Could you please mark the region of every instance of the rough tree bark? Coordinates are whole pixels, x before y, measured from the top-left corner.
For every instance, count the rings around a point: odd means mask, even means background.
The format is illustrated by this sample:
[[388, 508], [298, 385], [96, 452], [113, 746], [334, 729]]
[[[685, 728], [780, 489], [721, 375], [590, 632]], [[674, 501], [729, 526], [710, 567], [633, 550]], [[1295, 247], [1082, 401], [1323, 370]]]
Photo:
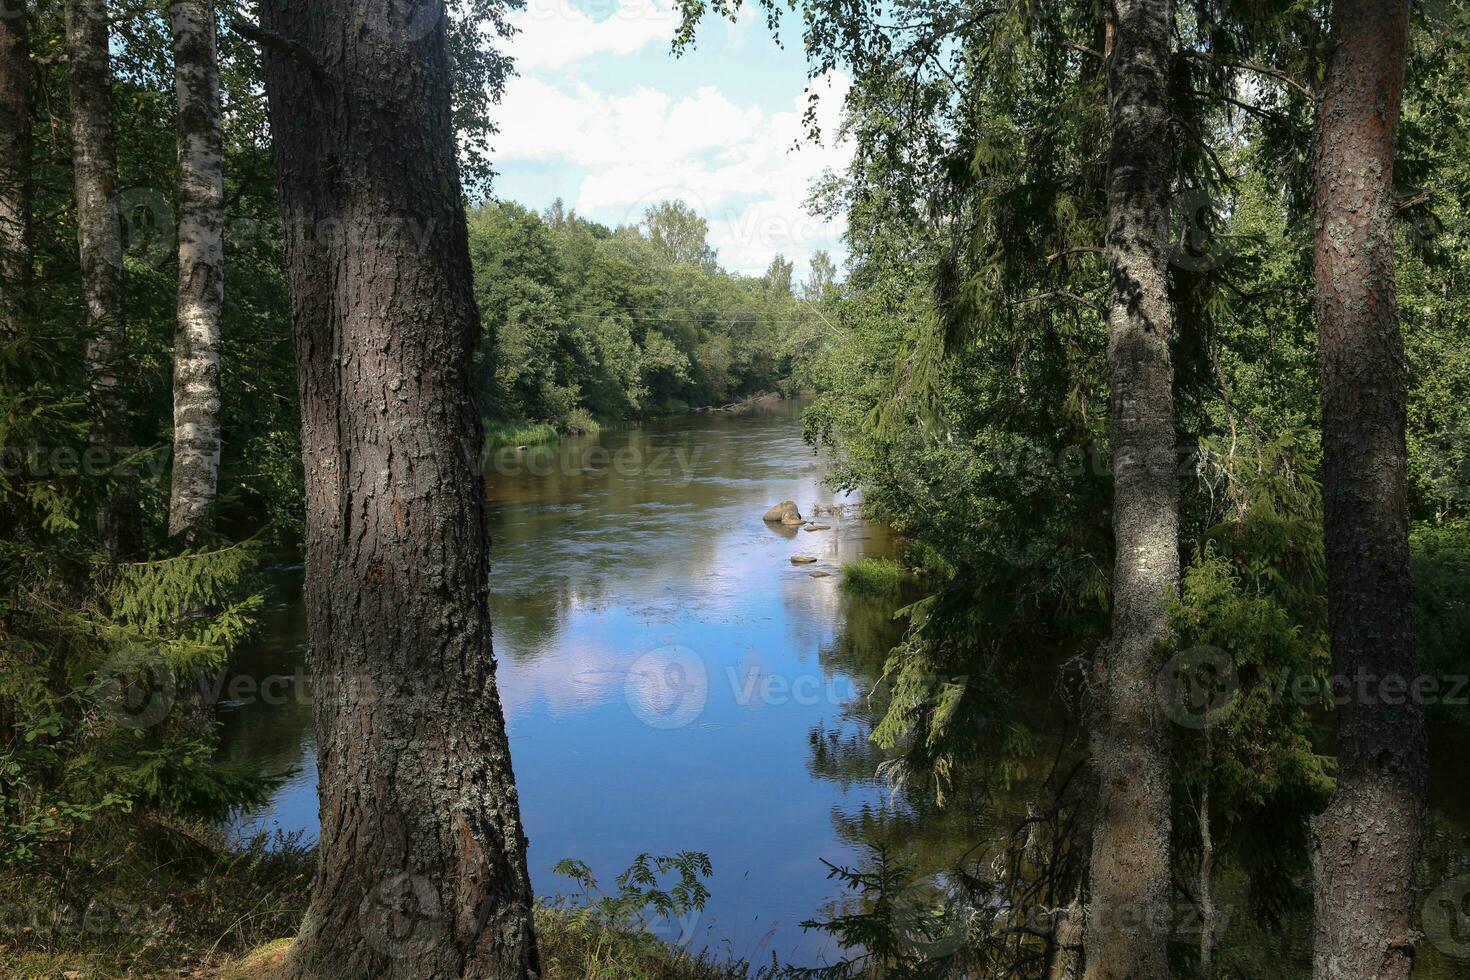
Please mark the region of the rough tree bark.
[[312, 899], [287, 971], [291, 977], [528, 978], [538, 974], [525, 846], [495, 675], [488, 608], [488, 543], [480, 469], [481, 424], [472, 389], [472, 349], [479, 332], [452, 128], [444, 24], [393, 27], [386, 19], [397, 4], [356, 0], [263, 0], [261, 28], [240, 27], [261, 43], [287, 246], [307, 492], [306, 589], [319, 764], [321, 840]]
[[1178, 582], [1178, 498], [1170, 341], [1174, 317], [1168, 292], [1168, 204], [1172, 176], [1171, 133], [1167, 81], [1173, 21], [1172, 0], [1114, 0], [1113, 43], [1108, 69], [1111, 145], [1109, 162], [1107, 255], [1110, 277], [1109, 348], [1115, 547], [1112, 635], [1098, 656], [1092, 747], [1098, 787], [1090, 862], [1090, 897], [1085, 933], [1085, 976], [1090, 980], [1163, 980], [1167, 975], [1170, 879], [1170, 790], [1165, 722], [1154, 694], [1161, 642], [1167, 639], [1166, 603]]
[[[105, 459], [117, 464], [130, 443], [122, 363], [126, 342], [124, 314], [122, 225], [116, 193], [117, 168], [113, 120], [107, 8], [104, 0], [65, 0], [65, 36], [74, 151], [73, 174], [83, 295], [87, 391], [94, 418], [91, 438]], [[114, 473], [98, 510], [99, 536], [105, 551], [114, 559], [134, 551], [141, 537], [137, 499], [127, 474]]]
[[179, 270], [173, 380], [173, 461], [169, 519], [169, 536], [182, 535], [187, 539], [205, 529], [216, 496], [221, 440], [220, 411], [220, 320], [224, 292], [222, 144], [214, 3], [210, 0], [173, 0], [170, 6], [176, 83], [178, 161], [180, 169], [178, 239]]
[[1319, 110], [1314, 176], [1315, 284], [1319, 323], [1328, 605], [1334, 673], [1348, 685], [1338, 718], [1338, 788], [1313, 827], [1315, 918], [1314, 975], [1318, 980], [1408, 980], [1413, 966], [1413, 882], [1423, 839], [1427, 754], [1422, 704], [1384, 683], [1390, 679], [1411, 684], [1419, 675], [1411, 614], [1405, 440], [1407, 372], [1397, 313], [1392, 222], [1395, 209], [1393, 151], [1404, 81], [1409, 10], [1407, 0], [1336, 0], [1332, 16], [1333, 48]]
[[30, 178], [32, 105], [28, 15], [25, 0], [0, 0], [0, 339], [15, 336], [29, 295], [32, 272], [32, 203]]
[[[1198, 805], [1199, 830], [1201, 847], [1198, 877], [1200, 930], [1197, 972], [1200, 977], [1209, 980], [1215, 976], [1213, 960], [1215, 942], [1216, 914], [1213, 886], [1214, 847], [1210, 812], [1211, 796], [1207, 778], [1201, 790]], [[1206, 768], [1208, 772], [1212, 764], [1207, 733]]]

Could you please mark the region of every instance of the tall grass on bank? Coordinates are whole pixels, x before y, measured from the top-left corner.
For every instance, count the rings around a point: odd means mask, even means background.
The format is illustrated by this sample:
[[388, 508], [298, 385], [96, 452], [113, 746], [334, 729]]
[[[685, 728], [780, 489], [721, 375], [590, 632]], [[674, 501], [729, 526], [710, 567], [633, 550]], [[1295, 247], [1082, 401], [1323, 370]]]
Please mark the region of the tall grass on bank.
[[508, 446], [524, 446], [551, 443], [559, 439], [561, 434], [555, 426], [549, 423], [520, 422], [516, 423], [501, 423], [487, 422], [485, 426], [485, 445], [488, 450]]
[[747, 980], [752, 975], [748, 964], [742, 961], [722, 961], [705, 952], [696, 953], [671, 945], [645, 931], [586, 922], [570, 912], [542, 905], [536, 909], [536, 926], [545, 980]]
[[294, 836], [259, 836], [243, 843], [228, 843], [218, 829], [208, 825], [158, 824], [119, 848], [110, 864], [93, 868], [85, 881], [57, 880], [41, 875], [18, 876], [0, 869], [0, 976], [8, 978], [214, 976], [215, 968], [280, 936], [293, 934], [302, 920], [314, 866], [314, 852]]
[[842, 587], [846, 590], [861, 594], [878, 596], [898, 594], [907, 575], [900, 563], [890, 558], [865, 557], [844, 564], [842, 568]]
[[557, 422], [485, 422], [485, 445], [488, 450], [508, 446], [527, 446], [552, 443], [565, 436], [596, 435], [601, 429], [601, 425], [590, 413], [576, 408]]

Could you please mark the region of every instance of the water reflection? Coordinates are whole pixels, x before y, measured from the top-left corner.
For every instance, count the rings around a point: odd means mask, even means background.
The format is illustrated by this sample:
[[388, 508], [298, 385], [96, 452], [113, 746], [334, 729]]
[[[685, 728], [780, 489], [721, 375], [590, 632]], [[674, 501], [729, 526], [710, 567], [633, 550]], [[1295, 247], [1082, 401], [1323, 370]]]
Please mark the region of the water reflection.
[[[544, 896], [568, 887], [549, 871], [562, 857], [580, 857], [608, 882], [640, 851], [707, 850], [715, 864], [714, 894], [694, 941], [740, 956], [814, 963], [829, 952], [827, 939], [798, 928], [832, 896], [821, 860], [853, 860], [856, 825], [896, 810], [871, 768], [832, 780], [812, 745], [818, 731], [863, 745], [867, 720], [856, 713], [895, 635], [894, 601], [848, 595], [839, 586], [842, 562], [892, 552], [887, 534], [839, 508], [846, 502], [823, 487], [824, 463], [802, 441], [790, 407], [759, 415], [698, 414], [546, 447], [511, 448], [488, 457], [487, 488], [492, 534], [492, 596], [496, 651], [536, 890]], [[274, 827], [314, 834], [316, 821], [309, 706], [299, 697], [283, 705], [248, 701], [225, 714], [228, 752], [300, 770], [267, 811], [242, 817], [241, 831]], [[265, 642], [241, 656], [235, 672], [253, 676], [297, 671], [302, 655], [302, 609], [294, 599], [272, 615]], [[692, 712], [667, 700], [681, 696], [692, 671], [666, 676], [670, 649], [689, 651], [703, 671], [702, 699]], [[769, 505], [794, 499], [806, 515], [821, 506], [827, 531], [774, 527], [760, 520]], [[298, 583], [285, 573], [285, 594], [294, 595]], [[795, 566], [797, 554], [817, 559]]]

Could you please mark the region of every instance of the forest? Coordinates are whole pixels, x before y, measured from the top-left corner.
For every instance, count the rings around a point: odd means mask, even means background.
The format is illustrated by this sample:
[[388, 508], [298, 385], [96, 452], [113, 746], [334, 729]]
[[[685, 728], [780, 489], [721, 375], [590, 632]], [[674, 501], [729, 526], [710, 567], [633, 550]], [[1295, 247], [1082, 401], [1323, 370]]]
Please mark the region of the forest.
[[[713, 215], [670, 193], [613, 222], [557, 199], [540, 209], [501, 194], [500, 118], [528, 40], [518, 0], [0, 0], [0, 976], [413, 979], [1432, 980], [1470, 975], [1470, 356], [1470, 7], [1459, 0], [757, 0], [675, 0], [658, 50], [661, 71], [686, 72], [729, 24], [800, 56], [809, 86], [804, 142], [841, 141], [851, 155], [804, 190], [807, 212], [841, 230], [841, 252], [773, 243], [763, 275], [722, 263]], [[835, 72], [846, 78], [837, 130], [821, 125], [815, 92]]]

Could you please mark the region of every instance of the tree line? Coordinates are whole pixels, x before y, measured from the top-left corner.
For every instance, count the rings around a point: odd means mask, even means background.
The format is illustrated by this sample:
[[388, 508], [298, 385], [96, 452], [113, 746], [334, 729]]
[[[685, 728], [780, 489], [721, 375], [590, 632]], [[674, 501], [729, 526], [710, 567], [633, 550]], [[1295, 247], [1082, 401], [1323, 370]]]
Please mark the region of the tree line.
[[612, 228], [580, 217], [557, 202], [540, 216], [511, 201], [486, 204], [469, 214], [470, 246], [475, 269], [476, 297], [488, 330], [478, 361], [483, 405], [493, 422], [552, 422], [564, 430], [586, 428], [589, 422], [627, 419], [697, 407], [724, 405], [753, 394], [790, 389], [791, 363], [801, 352], [802, 327], [819, 318], [811, 305], [831, 283], [835, 272], [830, 257], [818, 250], [805, 283], [793, 283], [793, 264], [778, 253], [762, 277], [723, 272], [709, 241], [708, 221], [677, 200], [650, 205], [637, 224]]

